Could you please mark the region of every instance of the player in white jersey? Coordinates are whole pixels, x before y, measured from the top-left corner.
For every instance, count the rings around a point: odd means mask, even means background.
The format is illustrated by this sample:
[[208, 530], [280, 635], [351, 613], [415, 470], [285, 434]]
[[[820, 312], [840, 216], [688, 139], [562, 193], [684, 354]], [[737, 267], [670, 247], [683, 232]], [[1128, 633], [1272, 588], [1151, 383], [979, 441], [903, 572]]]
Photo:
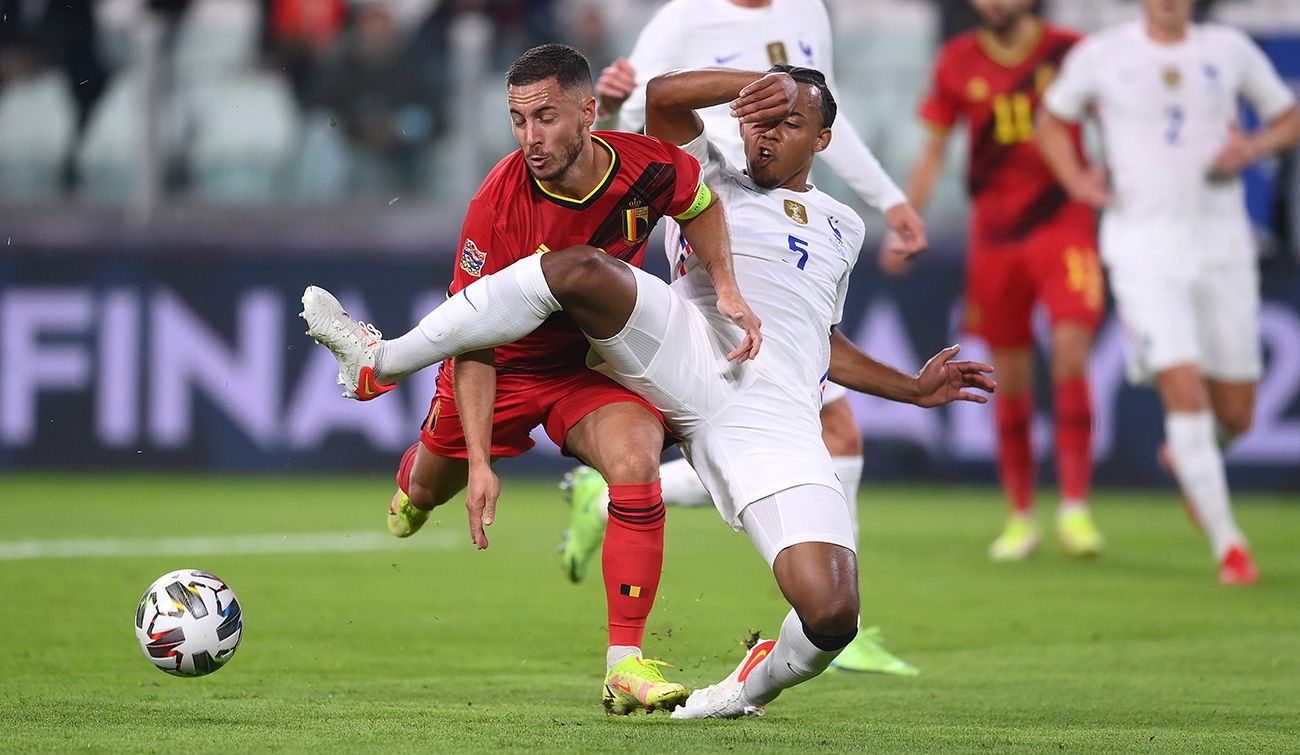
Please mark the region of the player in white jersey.
[[[1252, 236], [1239, 172], [1257, 159], [1300, 142], [1300, 120], [1294, 96], [1259, 48], [1243, 33], [1221, 25], [1191, 23], [1193, 0], [1143, 0], [1145, 19], [1090, 36], [1073, 49], [1046, 95], [1037, 138], [1045, 157], [1072, 196], [1104, 209], [1099, 245], [1127, 338], [1130, 381], [1156, 383], [1164, 407], [1166, 440], [1160, 454], [1177, 478], [1190, 510], [1209, 537], [1223, 584], [1251, 584], [1258, 572], [1232, 513], [1221, 448], [1251, 425], [1261, 360], [1258, 330], [1259, 291]], [[1083, 167], [1065, 137], [1067, 123], [1082, 118], [1091, 106], [1100, 121], [1111, 185]], [[1248, 136], [1239, 130], [1238, 97], [1253, 105], [1266, 125]]]
[[[661, 7], [641, 31], [628, 58], [620, 58], [603, 71], [596, 84], [601, 127], [640, 132], [646, 125], [646, 82], [669, 70], [718, 66], [758, 71], [777, 64], [792, 64], [822, 70], [831, 89], [835, 91], [831, 26], [823, 0], [672, 0]], [[909, 255], [925, 247], [924, 223], [849, 123], [840, 119], [833, 129], [834, 138], [820, 156], [868, 205], [881, 211]], [[603, 533], [603, 482], [594, 471], [580, 467], [565, 478], [572, 510], [562, 556], [566, 574], [575, 582], [583, 580]], [[856, 504], [863, 465], [861, 435], [843, 387], [827, 381], [821, 414], [822, 434], [856, 518]], [[912, 666], [888, 653], [874, 640], [879, 630], [871, 627], [835, 663], [840, 668], [911, 675], [919, 672]], [[664, 500], [667, 505], [709, 506], [709, 494], [685, 459], [666, 462], [660, 470]], [[725, 104], [702, 109], [699, 114], [709, 139], [732, 165], [744, 166], [744, 148], [736, 121]], [[667, 222], [665, 240], [670, 266], [679, 267], [686, 253], [676, 223]]]
[[[862, 223], [850, 210], [806, 183], [813, 155], [829, 142], [835, 104], [816, 71], [795, 69], [770, 75], [723, 70], [683, 71], [656, 79], [651, 86], [651, 128], [697, 155], [738, 236], [733, 248], [735, 278], [757, 316], [767, 321], [761, 338], [742, 312], [736, 292], [721, 297], [709, 282], [709, 270], [692, 255], [672, 286], [588, 246], [531, 256], [474, 283], [424, 318], [417, 328], [395, 340], [378, 342], [345, 314], [331, 295], [313, 287], [303, 296], [309, 332], [339, 357], [342, 382], [353, 391], [364, 366], [386, 384], [456, 354], [514, 341], [562, 310], [579, 325], [592, 345], [591, 364], [651, 401], [678, 435], [726, 522], [750, 535], [792, 606], [775, 641], [759, 642], [726, 680], [694, 693], [674, 718], [757, 716], [782, 690], [818, 675], [857, 633], [858, 608], [855, 539], [847, 504], [821, 437], [817, 413], [821, 380], [828, 371], [851, 388], [929, 407], [955, 400], [986, 401], [968, 388], [993, 389], [986, 364], [950, 361], [959, 347], [943, 350], [914, 378], [874, 361], [832, 330], [843, 308], [848, 278], [862, 240]], [[731, 168], [707, 142], [693, 109], [733, 100], [744, 125], [748, 175]], [[484, 520], [495, 517], [495, 500], [469, 503], [471, 531], [479, 542]], [[496, 491], [495, 478], [469, 486]]]

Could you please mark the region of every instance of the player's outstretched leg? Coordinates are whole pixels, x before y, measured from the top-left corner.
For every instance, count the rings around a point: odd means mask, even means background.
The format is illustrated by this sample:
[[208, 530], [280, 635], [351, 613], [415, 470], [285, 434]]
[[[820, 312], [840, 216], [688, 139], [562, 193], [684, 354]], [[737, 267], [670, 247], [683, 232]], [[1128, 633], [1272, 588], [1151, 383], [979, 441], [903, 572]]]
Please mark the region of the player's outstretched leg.
[[340, 364], [339, 381], [346, 397], [367, 400], [390, 390], [397, 381], [424, 368], [463, 353], [491, 348], [518, 340], [538, 328], [551, 314], [564, 309], [589, 337], [610, 338], [624, 327], [636, 303], [636, 282], [630, 267], [592, 247], [581, 246], [525, 258], [498, 272], [481, 278], [426, 315], [416, 327], [397, 339], [383, 340], [374, 326], [353, 320], [333, 295], [321, 288], [309, 285], [302, 298], [303, 310], [300, 315], [308, 324], [308, 335], [331, 350]]
[[[801, 485], [754, 502], [742, 512], [743, 527], [771, 564], [779, 587], [792, 606], [775, 641], [758, 640], [738, 667], [722, 681], [693, 693], [672, 716], [679, 719], [710, 718], [734, 718], [757, 715], [784, 690], [821, 674], [857, 634], [859, 604], [856, 557], [852, 548], [852, 534], [841, 492], [818, 485]], [[813, 532], [825, 533], [815, 537], [842, 541], [801, 540]]]

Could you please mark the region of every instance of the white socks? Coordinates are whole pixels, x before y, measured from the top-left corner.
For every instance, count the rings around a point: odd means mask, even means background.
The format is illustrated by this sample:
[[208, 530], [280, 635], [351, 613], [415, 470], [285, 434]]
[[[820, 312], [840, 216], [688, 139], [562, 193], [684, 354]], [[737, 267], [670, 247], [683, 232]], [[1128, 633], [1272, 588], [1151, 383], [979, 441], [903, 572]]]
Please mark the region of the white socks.
[[423, 318], [416, 328], [397, 338], [381, 342], [376, 363], [377, 377], [384, 382], [391, 382], [455, 355], [510, 343], [532, 332], [561, 307], [551, 292], [541, 269], [541, 255], [533, 255], [519, 261], [496, 273], [484, 277], [462, 290]]
[[698, 507], [711, 505], [713, 500], [694, 470], [686, 460], [683, 458], [661, 464], [660, 475], [663, 502], [667, 505], [686, 507]]
[[859, 535], [858, 508], [858, 495], [864, 464], [863, 458], [860, 454], [855, 456], [833, 456], [832, 460], [835, 471], [842, 485], [845, 497], [849, 507], [850, 516], [853, 528], [855, 543]]
[[642, 651], [640, 647], [623, 645], [610, 645], [607, 649], [607, 672], [624, 659], [631, 656], [642, 657]]
[[775, 699], [782, 690], [797, 685], [822, 673], [843, 648], [830, 651], [819, 649], [805, 634], [801, 619], [792, 608], [784, 619], [777, 641], [771, 653], [748, 677], [743, 684], [743, 696], [753, 705], [765, 705]]
[[1167, 413], [1165, 421], [1166, 437], [1175, 472], [1183, 491], [1196, 511], [1197, 516], [1210, 540], [1215, 558], [1220, 562], [1231, 546], [1244, 544], [1245, 540], [1233, 518], [1222, 453], [1217, 441], [1215, 421], [1211, 411]]

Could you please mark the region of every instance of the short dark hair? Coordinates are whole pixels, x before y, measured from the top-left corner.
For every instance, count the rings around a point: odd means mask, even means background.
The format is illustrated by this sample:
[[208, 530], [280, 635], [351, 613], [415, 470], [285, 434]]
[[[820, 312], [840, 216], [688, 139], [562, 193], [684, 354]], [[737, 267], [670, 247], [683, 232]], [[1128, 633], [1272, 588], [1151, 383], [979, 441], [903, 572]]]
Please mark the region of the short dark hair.
[[592, 83], [590, 64], [584, 55], [574, 47], [558, 43], [547, 43], [531, 48], [514, 61], [506, 72], [506, 84], [512, 86], [519, 86], [534, 83], [554, 76], [562, 89], [567, 91], [579, 86], [591, 91]]
[[789, 74], [797, 83], [810, 85], [818, 88], [820, 95], [822, 127], [828, 128], [832, 126], [837, 114], [837, 104], [826, 82], [825, 75], [821, 72], [815, 69], [784, 64], [778, 64], [769, 69], [769, 73], [781, 72]]

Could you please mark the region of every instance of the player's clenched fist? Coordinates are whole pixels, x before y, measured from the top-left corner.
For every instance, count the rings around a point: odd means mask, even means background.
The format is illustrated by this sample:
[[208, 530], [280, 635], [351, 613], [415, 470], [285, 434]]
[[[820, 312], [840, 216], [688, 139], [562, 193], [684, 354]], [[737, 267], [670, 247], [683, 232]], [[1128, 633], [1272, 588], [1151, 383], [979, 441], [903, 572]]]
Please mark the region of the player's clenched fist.
[[636, 88], [636, 71], [627, 59], [620, 57], [602, 71], [597, 81], [595, 89], [598, 99], [600, 115], [611, 115], [618, 112], [622, 105]]
[[744, 123], [765, 123], [785, 118], [792, 111], [796, 101], [797, 85], [793, 78], [787, 73], [769, 73], [740, 90], [738, 97], [730, 103], [731, 115]]

